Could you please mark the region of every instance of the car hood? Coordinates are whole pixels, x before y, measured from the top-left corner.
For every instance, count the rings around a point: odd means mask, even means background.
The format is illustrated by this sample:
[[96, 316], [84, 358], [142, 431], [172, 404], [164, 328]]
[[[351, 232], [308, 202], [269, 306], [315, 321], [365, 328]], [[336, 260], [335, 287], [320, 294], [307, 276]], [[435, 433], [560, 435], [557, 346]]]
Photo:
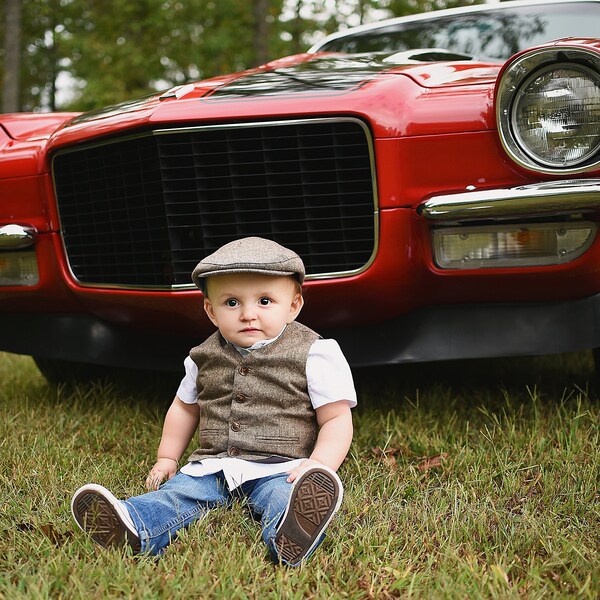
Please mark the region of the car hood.
[[0, 114], [0, 128], [4, 129], [10, 138], [14, 140], [21, 140], [41, 138], [46, 138], [59, 126], [79, 115], [79, 113], [13, 113], [9, 114]]
[[468, 57], [437, 50], [426, 49], [415, 51], [381, 55], [305, 54], [287, 57], [248, 71], [176, 87], [161, 93], [82, 114], [65, 123], [53, 136], [52, 146], [75, 143], [97, 136], [117, 133], [121, 130], [149, 126], [177, 126], [229, 120], [270, 118], [343, 113], [361, 113], [371, 121], [377, 110], [375, 99], [382, 94], [381, 88], [398, 87], [393, 96], [420, 96], [426, 90], [445, 90], [449, 88], [493, 85], [501, 65], [487, 62], [479, 62]]
[[473, 83], [494, 80], [500, 65], [487, 63], [483, 67], [469, 56], [432, 49], [423, 49], [391, 54], [346, 55], [340, 54], [327, 54], [315, 55], [298, 62], [265, 65], [267, 68], [256, 70], [212, 90], [205, 97], [222, 99], [283, 96], [291, 94], [318, 95], [328, 95], [355, 90], [381, 76], [393, 74], [411, 74], [419, 84], [428, 87]]

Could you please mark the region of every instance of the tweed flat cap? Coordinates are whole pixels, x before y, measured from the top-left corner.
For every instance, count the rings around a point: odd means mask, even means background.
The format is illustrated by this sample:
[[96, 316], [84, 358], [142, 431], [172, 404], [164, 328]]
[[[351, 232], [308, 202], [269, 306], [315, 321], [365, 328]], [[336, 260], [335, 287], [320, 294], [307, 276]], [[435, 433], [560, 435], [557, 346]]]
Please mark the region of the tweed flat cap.
[[226, 244], [210, 255], [201, 260], [192, 272], [192, 280], [200, 289], [204, 291], [204, 279], [209, 276], [228, 273], [254, 273], [277, 276], [294, 276], [301, 284], [304, 280], [305, 270], [302, 259], [294, 252], [273, 241], [257, 237], [247, 237]]

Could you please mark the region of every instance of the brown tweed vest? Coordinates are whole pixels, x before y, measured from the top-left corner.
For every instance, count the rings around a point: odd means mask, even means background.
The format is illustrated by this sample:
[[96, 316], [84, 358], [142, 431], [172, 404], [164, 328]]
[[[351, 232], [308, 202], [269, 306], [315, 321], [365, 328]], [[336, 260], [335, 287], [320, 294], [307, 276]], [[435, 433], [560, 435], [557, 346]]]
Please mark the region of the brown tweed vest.
[[199, 434], [200, 446], [188, 459], [199, 460], [210, 457], [237, 457], [242, 459], [275, 462], [283, 459], [308, 457], [314, 448], [318, 430], [315, 413], [308, 394], [306, 375], [306, 363], [310, 347], [320, 336], [302, 324], [292, 322], [275, 342], [254, 351], [244, 357], [217, 332], [200, 345], [191, 350], [190, 355], [198, 367], [197, 388], [200, 411]]

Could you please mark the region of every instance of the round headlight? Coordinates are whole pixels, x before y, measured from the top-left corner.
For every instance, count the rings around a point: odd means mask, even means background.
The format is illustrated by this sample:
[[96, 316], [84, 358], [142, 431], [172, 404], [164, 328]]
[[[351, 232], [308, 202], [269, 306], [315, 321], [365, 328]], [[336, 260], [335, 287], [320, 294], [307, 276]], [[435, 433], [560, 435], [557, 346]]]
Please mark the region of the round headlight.
[[600, 165], [600, 52], [593, 48], [572, 45], [566, 41], [534, 49], [516, 55], [506, 63], [497, 82], [495, 92], [495, 110], [499, 136], [505, 150], [512, 160], [522, 167], [535, 171], [552, 174], [575, 174], [597, 169]]
[[524, 152], [540, 164], [552, 167], [571, 167], [584, 162], [594, 155], [600, 147], [600, 76], [594, 71], [582, 65], [570, 64], [555, 64], [538, 70], [524, 81], [515, 94], [511, 117], [512, 129], [518, 143]]

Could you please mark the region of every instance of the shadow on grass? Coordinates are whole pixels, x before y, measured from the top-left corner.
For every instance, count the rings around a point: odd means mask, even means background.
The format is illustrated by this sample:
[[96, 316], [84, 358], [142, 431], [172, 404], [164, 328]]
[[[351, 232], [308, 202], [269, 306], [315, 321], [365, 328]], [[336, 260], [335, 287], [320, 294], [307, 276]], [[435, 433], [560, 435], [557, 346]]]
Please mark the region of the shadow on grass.
[[[396, 365], [356, 369], [352, 370], [360, 401], [366, 399], [370, 406], [384, 409], [397, 406], [399, 402], [414, 399], [416, 395], [423, 399], [430, 397], [441, 399], [450, 395], [464, 403], [480, 404], [484, 398], [491, 404], [503, 403], [505, 396], [527, 398], [531, 390], [545, 399], [552, 398], [558, 401], [573, 394], [582, 394], [596, 401], [599, 395], [592, 352], [579, 353], [541, 357], [520, 357], [450, 361]], [[66, 399], [73, 396], [88, 396], [92, 402], [102, 401], [102, 397], [127, 398], [129, 402], [140, 402], [159, 408], [168, 406], [175, 395], [183, 373], [146, 371], [112, 368], [101, 372], [94, 378], [48, 385], [58, 391], [56, 398]]]
[[444, 389], [452, 391], [454, 395], [467, 398], [474, 393], [480, 400], [482, 396], [495, 397], [529, 395], [534, 389], [536, 394], [559, 401], [573, 393], [581, 394], [597, 400], [599, 388], [595, 373], [592, 352], [537, 357], [519, 357], [450, 361], [397, 365], [359, 369], [354, 372], [356, 386], [359, 393], [371, 397], [375, 395], [413, 398], [417, 390], [422, 397]]
[[[84, 376], [80, 373], [74, 372], [71, 377], [67, 376], [60, 380], [54, 378], [50, 381], [41, 374], [35, 385], [41, 396], [58, 405], [66, 405], [77, 403], [90, 406], [111, 403], [118, 405], [123, 402], [133, 405], [137, 404], [151, 410], [155, 409], [162, 410], [167, 408], [175, 396], [182, 377], [179, 373], [115, 368], [101, 368]], [[32, 379], [29, 389], [33, 390], [34, 383]]]

